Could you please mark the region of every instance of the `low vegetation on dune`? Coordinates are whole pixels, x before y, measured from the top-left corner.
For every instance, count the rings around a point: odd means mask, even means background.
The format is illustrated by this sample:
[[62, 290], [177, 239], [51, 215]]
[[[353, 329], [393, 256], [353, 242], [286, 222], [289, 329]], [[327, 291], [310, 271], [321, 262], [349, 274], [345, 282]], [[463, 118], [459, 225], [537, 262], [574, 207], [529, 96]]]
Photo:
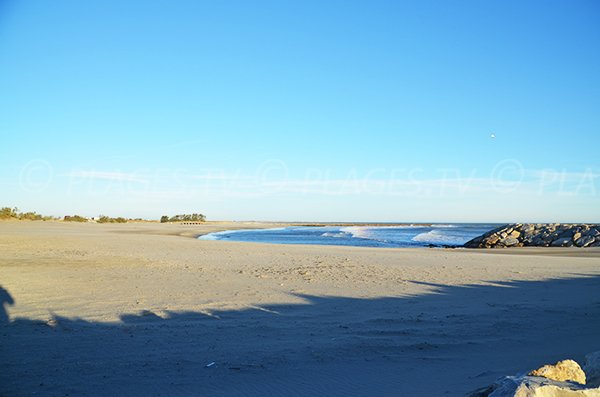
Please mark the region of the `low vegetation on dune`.
[[[122, 217], [112, 217], [104, 215], [90, 218], [79, 215], [67, 215], [63, 217], [44, 216], [35, 212], [20, 212], [17, 207], [2, 207], [0, 210], [0, 220], [26, 220], [35, 221], [40, 220], [45, 221], [49, 220], [69, 222], [84, 222], [107, 223], [126, 223], [130, 221], [137, 222], [157, 222], [154, 220], [146, 220], [139, 218], [134, 219]], [[204, 222], [206, 219], [205, 215], [197, 213], [191, 214], [183, 214], [175, 215], [170, 217], [165, 215], [160, 218], [160, 223], [177, 222]]]
[[5, 220], [30, 220], [34, 221], [35, 220], [44, 220], [42, 221], [51, 220], [55, 220], [56, 218], [49, 216], [44, 216], [35, 212], [19, 212], [18, 208], [4, 207], [0, 209], [0, 219]]
[[63, 218], [63, 221], [70, 222], [88, 222], [88, 218], [77, 215], [68, 215]]
[[128, 219], [121, 217], [114, 218], [103, 215], [102, 215], [95, 221], [98, 223], [127, 223], [128, 221]]
[[204, 222], [206, 219], [205, 215], [198, 213], [192, 214], [185, 214], [177, 215], [170, 217], [166, 215], [162, 216], [160, 220], [161, 223], [176, 222]]

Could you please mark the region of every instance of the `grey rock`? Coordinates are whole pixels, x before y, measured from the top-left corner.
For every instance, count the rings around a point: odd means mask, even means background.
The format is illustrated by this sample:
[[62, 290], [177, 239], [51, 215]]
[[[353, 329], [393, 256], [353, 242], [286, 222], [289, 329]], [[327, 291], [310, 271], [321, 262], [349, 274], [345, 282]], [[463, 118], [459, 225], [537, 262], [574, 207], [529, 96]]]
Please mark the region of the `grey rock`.
[[585, 234], [591, 236], [596, 237], [600, 235], [600, 230], [597, 229], [599, 228], [592, 228]]
[[509, 247], [517, 245], [519, 242], [520, 241], [516, 238], [512, 237], [507, 237], [500, 241], [506, 246]]
[[490, 236], [487, 241], [488, 244], [493, 245], [497, 243], [500, 239], [500, 235], [499, 237], [497, 234], [493, 234], [495, 235]]
[[570, 229], [562, 229], [561, 232], [558, 237], [562, 239], [567, 238], [572, 239], [575, 233], [574, 230]]
[[565, 247], [572, 246], [572, 241], [571, 237], [565, 237], [561, 238], [557, 238], [556, 240], [552, 241], [551, 246], [554, 247]]
[[575, 245], [578, 247], [585, 247], [590, 246], [593, 242], [594, 244], [595, 238], [593, 237], [588, 235], [579, 238], [575, 241]]
[[521, 230], [525, 232], [529, 232], [535, 230], [535, 225], [531, 224], [523, 224]]

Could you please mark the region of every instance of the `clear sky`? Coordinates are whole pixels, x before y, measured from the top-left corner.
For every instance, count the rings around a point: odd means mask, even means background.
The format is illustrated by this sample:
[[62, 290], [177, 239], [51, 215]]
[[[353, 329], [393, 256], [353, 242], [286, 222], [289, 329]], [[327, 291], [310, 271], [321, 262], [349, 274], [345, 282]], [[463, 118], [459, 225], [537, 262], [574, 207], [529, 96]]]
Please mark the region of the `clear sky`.
[[74, 214], [159, 218], [163, 214], [202, 212], [211, 220], [413, 221], [600, 221], [600, 2], [596, 1], [143, 1], [2, 1], [0, 7], [0, 205], [57, 215]]

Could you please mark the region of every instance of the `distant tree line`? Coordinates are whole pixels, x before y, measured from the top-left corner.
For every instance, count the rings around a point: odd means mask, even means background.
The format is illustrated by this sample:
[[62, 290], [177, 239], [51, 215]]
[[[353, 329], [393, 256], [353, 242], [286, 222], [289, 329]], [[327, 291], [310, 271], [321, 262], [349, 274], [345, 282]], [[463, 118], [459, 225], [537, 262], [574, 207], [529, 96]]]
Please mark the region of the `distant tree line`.
[[[50, 220], [61, 220], [60, 217], [44, 216], [35, 212], [20, 212], [17, 207], [2, 207], [0, 210], [0, 220], [41, 220], [45, 221]], [[101, 215], [97, 218], [90, 218], [78, 215], [67, 215], [62, 218], [62, 220], [66, 222], [83, 222], [94, 221], [98, 223], [126, 223], [129, 221], [144, 222], [145, 220], [140, 218], [132, 219], [121, 217], [110, 217], [105, 215]], [[206, 217], [202, 214], [183, 214], [170, 217], [166, 216], [161, 217], [160, 221], [164, 223], [167, 222], [204, 222]]]
[[114, 218], [102, 215], [97, 219], [97, 223], [127, 223], [128, 219], [121, 217]]
[[166, 215], [162, 216], [160, 220], [161, 223], [174, 222], [204, 222], [206, 219], [205, 215], [197, 213], [193, 213], [195, 214], [185, 214], [177, 215], [170, 217]]
[[77, 215], [71, 215], [73, 216], [68, 215], [66, 216], [64, 216], [63, 221], [70, 222], [88, 222], [88, 218], [84, 217]]
[[0, 219], [9, 220], [9, 219], [22, 220], [42, 220], [44, 221], [49, 220], [53, 220], [58, 219], [51, 216], [44, 216], [35, 212], [19, 212], [18, 208], [2, 207], [0, 210]]

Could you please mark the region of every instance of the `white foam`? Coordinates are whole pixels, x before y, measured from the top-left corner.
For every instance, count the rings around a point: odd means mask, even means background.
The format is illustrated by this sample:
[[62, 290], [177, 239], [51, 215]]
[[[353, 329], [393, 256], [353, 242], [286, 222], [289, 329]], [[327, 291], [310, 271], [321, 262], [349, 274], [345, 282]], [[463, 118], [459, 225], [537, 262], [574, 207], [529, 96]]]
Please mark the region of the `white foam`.
[[276, 228], [256, 229], [244, 229], [232, 231], [237, 233], [240, 232], [264, 232], [281, 231], [290, 229], [292, 228], [286, 227], [278, 227], [280, 228]]
[[219, 240], [219, 237], [214, 235], [213, 233], [209, 233], [209, 234], [199, 236], [198, 239], [201, 240]]
[[437, 230], [431, 230], [431, 231], [419, 234], [412, 238], [413, 241], [424, 243], [437, 244], [460, 244], [464, 243], [463, 239], [457, 236], [448, 235], [441, 231]]
[[202, 235], [197, 238], [200, 240], [219, 240], [223, 239], [223, 237], [228, 235], [249, 232], [263, 232], [280, 231], [285, 230], [288, 228], [282, 227], [280, 228], [256, 229], [242, 229], [228, 230], [216, 232], [209, 233], [205, 235]]
[[209, 233], [198, 237], [199, 240], [218, 240], [222, 239], [222, 236], [229, 233], [234, 232], [233, 230], [228, 230], [230, 231], [225, 231]]
[[353, 237], [350, 233], [339, 231], [341, 232], [326, 232], [321, 234], [322, 237], [344, 238], [349, 238]]
[[344, 227], [340, 228], [340, 231], [351, 235], [351, 237], [358, 238], [369, 239], [371, 235], [370, 231], [373, 227], [363, 226], [351, 226], [347, 227]]

